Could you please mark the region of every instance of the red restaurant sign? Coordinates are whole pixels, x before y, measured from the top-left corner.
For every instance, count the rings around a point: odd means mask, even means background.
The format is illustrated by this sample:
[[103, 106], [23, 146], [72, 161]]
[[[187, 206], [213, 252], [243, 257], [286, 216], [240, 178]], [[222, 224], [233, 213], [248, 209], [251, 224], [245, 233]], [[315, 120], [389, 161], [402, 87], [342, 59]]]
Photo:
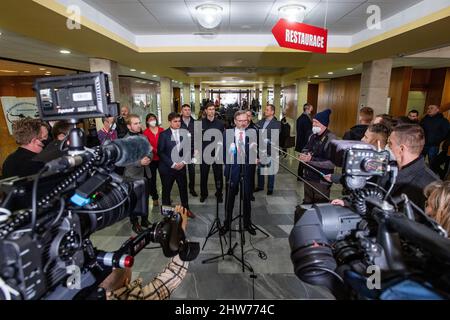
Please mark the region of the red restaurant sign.
[[325, 29], [301, 23], [289, 22], [284, 19], [280, 19], [274, 27], [273, 26], [272, 32], [281, 48], [282, 47], [319, 53], [327, 53], [327, 29]]

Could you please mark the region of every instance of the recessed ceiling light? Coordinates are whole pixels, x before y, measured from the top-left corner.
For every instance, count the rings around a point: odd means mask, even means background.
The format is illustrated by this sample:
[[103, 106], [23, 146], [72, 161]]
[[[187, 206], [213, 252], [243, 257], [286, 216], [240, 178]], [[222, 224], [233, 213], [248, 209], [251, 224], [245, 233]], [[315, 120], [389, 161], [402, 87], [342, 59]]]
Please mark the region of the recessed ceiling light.
[[346, 68], [346, 70], [351, 71], [355, 69], [351, 67], [347, 67], [349, 68]]
[[0, 32], [0, 37], [2, 34], [2, 32]]
[[305, 17], [306, 7], [302, 5], [294, 4], [288, 4], [283, 6], [282, 6], [278, 9], [280, 17], [285, 19], [289, 21], [290, 22], [299, 22], [299, 23], [303, 22], [303, 21]]
[[131, 72], [135, 72], [137, 70], [135, 69], [130, 69]]
[[205, 29], [213, 29], [217, 27], [221, 23], [222, 19], [222, 14], [223, 8], [216, 4], [208, 3], [203, 4], [199, 5], [195, 8], [196, 12], [197, 22]]
[[308, 80], [307, 82], [310, 83], [312, 82]]
[[244, 83], [244, 80], [240, 80], [239, 83]]
[[71, 52], [71, 51], [63, 49], [64, 50], [60, 50], [60, 53], [63, 54], [70, 54]]
[[47, 69], [44, 68], [39, 68], [39, 70], [43, 71]]
[[158, 76], [154, 74], [154, 75], [151, 76], [155, 78]]
[[328, 72], [328, 75], [333, 75], [335, 73], [332, 72]]
[[318, 78], [320, 76], [318, 75], [314, 75], [314, 78]]
[[143, 74], [147, 74], [146, 73], [145, 71], [143, 71], [139, 73]]
[[228, 82], [225, 80], [220, 81], [223, 83], [224, 83]]
[[26, 70], [22, 72], [26, 73], [30, 73], [30, 71]]
[[9, 73], [14, 73], [18, 71], [8, 70], [0, 70], [0, 72]]

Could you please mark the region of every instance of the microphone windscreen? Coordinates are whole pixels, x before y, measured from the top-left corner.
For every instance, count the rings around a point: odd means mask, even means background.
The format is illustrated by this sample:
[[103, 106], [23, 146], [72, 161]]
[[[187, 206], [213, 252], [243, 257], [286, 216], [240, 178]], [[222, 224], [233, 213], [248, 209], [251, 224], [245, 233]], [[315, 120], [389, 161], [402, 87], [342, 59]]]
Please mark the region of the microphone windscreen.
[[113, 142], [118, 148], [120, 152], [118, 158], [115, 163], [116, 166], [126, 166], [132, 164], [146, 156], [150, 155], [150, 150], [151, 146], [148, 140], [145, 136], [140, 135], [138, 136], [132, 136], [122, 139], [114, 140]]

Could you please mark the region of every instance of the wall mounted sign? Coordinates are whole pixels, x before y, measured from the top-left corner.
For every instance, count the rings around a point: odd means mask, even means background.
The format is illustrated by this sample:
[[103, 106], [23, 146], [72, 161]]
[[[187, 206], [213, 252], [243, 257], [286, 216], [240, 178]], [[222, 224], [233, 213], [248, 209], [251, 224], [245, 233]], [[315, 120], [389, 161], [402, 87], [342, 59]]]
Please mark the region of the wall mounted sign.
[[37, 118], [39, 117], [37, 102], [35, 97], [22, 97], [6, 96], [0, 98], [1, 103], [6, 120], [9, 132], [12, 136], [12, 122], [26, 117]]
[[290, 22], [284, 19], [280, 19], [274, 27], [273, 26], [272, 32], [280, 47], [289, 48], [298, 50], [307, 51], [325, 54], [327, 51], [327, 29], [325, 29], [302, 23]]

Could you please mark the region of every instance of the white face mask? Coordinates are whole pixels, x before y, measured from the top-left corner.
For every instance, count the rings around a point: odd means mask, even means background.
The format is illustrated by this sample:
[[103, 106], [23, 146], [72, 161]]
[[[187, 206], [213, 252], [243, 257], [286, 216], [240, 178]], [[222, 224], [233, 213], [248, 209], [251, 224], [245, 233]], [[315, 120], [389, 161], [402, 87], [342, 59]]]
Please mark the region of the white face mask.
[[319, 134], [321, 132], [321, 128], [316, 126], [313, 126], [312, 129], [313, 134]]
[[157, 123], [156, 121], [149, 121], [148, 123], [151, 127], [155, 127]]

